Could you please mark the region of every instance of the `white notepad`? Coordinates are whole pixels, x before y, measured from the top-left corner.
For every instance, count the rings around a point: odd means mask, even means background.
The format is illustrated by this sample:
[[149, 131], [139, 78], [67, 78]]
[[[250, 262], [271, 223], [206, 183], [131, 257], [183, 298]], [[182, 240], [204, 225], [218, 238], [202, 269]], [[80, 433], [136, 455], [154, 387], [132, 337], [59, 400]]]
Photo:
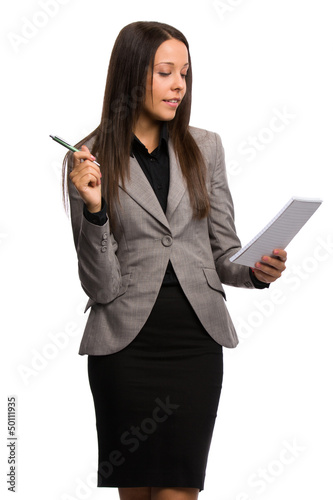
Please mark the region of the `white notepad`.
[[230, 261], [251, 267], [254, 267], [255, 263], [261, 260], [264, 255], [272, 255], [273, 249], [278, 248], [285, 249], [290, 242], [321, 204], [323, 200], [317, 199], [311, 199], [292, 197], [289, 201], [267, 225], [246, 245], [230, 258]]

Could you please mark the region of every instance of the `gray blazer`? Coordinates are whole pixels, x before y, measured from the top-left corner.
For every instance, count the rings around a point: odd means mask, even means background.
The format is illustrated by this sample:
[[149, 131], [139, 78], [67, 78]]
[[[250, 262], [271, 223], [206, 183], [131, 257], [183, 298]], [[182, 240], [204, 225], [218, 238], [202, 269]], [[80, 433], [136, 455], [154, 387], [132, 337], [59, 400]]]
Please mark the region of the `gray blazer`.
[[[126, 193], [120, 183], [120, 206], [116, 209], [117, 225], [111, 233], [108, 220], [104, 226], [92, 225], [83, 215], [83, 202], [74, 186], [70, 183], [70, 200], [73, 235], [78, 258], [78, 269], [82, 286], [89, 298], [86, 309], [90, 311], [78, 354], [106, 355], [121, 350], [134, 339], [147, 320], [159, 292], [169, 259], [172, 264], [182, 288], [203, 326], [215, 341], [226, 347], [235, 347], [239, 341], [225, 303], [225, 293], [221, 283], [239, 287], [254, 288], [249, 275], [249, 268], [229, 262], [229, 257], [238, 251], [241, 245], [235, 230], [233, 215], [233, 205], [227, 181], [223, 147], [218, 134], [191, 127], [191, 132], [202, 152], [208, 169], [207, 186], [210, 198], [211, 210], [209, 218], [194, 221], [188, 193], [172, 144], [169, 139], [170, 181], [166, 215], [162, 209], [149, 182], [135, 158], [130, 157], [130, 180], [126, 182]], [[91, 149], [92, 141], [86, 145]]]

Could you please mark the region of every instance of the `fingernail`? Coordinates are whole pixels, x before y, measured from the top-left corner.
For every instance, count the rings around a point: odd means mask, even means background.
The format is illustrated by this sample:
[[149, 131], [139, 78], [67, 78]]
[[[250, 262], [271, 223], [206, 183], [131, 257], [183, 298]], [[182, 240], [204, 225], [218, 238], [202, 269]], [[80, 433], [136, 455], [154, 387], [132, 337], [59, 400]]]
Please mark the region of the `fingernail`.
[[279, 252], [276, 248], [276, 250], [274, 250], [274, 254], [276, 255], [280, 253]]
[[94, 160], [96, 160], [96, 158], [92, 155], [91, 154], [91, 159]]

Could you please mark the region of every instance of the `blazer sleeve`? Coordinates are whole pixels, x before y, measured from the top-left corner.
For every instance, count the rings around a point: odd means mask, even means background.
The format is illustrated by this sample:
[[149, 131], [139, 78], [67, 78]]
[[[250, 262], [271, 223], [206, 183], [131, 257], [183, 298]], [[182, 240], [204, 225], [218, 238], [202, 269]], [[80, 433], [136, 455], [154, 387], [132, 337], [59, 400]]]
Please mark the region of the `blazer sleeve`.
[[[78, 272], [82, 287], [89, 298], [98, 303], [107, 303], [111, 301], [118, 295], [121, 284], [121, 272], [119, 262], [116, 254], [118, 246], [116, 240], [111, 232], [108, 217], [104, 225], [101, 226], [88, 221], [84, 214], [84, 203], [73, 183], [69, 179], [68, 184], [68, 189], [70, 204], [70, 211], [73, 235], [78, 261]], [[68, 168], [70, 172], [72, 168], [72, 153], [68, 158]]]
[[234, 220], [234, 208], [232, 199], [227, 180], [224, 151], [219, 134], [213, 134], [215, 139], [212, 146], [212, 167], [210, 189], [210, 214], [208, 218], [209, 234], [214, 259], [217, 272], [222, 283], [233, 286], [239, 287], [254, 288], [254, 284], [250, 277], [250, 273], [248, 267], [230, 262], [229, 258], [233, 255], [241, 248], [241, 244], [236, 232]]

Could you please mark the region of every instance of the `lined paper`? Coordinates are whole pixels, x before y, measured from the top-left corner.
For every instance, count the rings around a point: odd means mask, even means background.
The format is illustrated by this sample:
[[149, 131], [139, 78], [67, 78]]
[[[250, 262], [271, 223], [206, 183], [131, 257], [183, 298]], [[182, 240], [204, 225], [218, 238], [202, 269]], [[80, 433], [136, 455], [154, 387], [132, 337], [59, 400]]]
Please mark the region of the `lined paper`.
[[236, 263], [252, 267], [254, 267], [255, 263], [261, 260], [264, 255], [272, 255], [273, 249], [278, 248], [285, 249], [290, 242], [319, 207], [323, 201], [319, 199], [311, 199], [292, 197], [289, 201], [267, 225], [246, 245], [230, 258], [230, 261]]

